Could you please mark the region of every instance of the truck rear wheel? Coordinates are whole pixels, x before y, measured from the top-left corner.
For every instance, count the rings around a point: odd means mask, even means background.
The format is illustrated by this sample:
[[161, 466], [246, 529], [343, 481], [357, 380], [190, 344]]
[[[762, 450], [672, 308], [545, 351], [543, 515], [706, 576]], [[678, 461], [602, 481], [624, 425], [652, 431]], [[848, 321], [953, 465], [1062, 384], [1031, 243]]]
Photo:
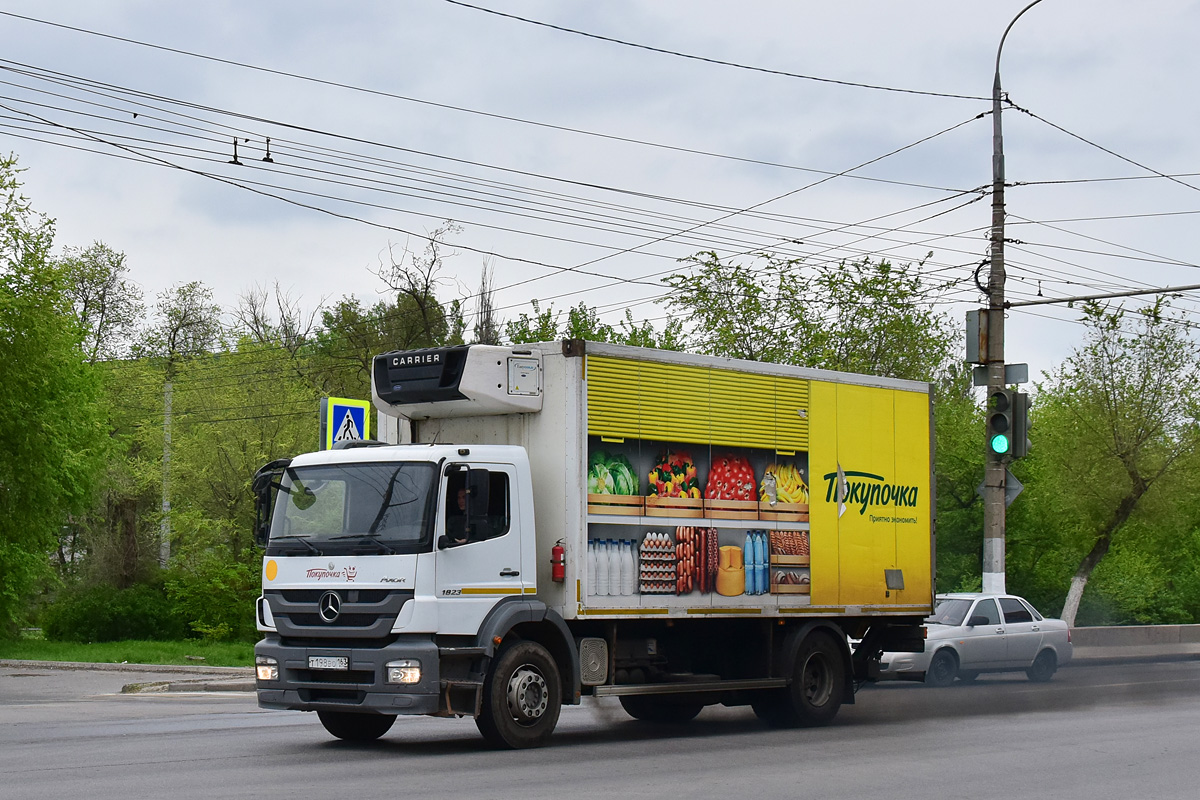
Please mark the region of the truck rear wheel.
[[679, 724], [689, 722], [699, 714], [705, 705], [701, 702], [684, 696], [661, 696], [625, 695], [619, 697], [621, 705], [628, 714], [637, 720], [654, 723], [671, 724]]
[[396, 716], [390, 715], [327, 711], [318, 711], [318, 716], [322, 724], [329, 733], [338, 738], [349, 741], [363, 742], [376, 740], [388, 731], [395, 722]]
[[519, 749], [543, 746], [548, 743], [558, 721], [562, 702], [561, 681], [555, 661], [542, 645], [529, 641], [519, 641], [502, 649], [495, 658], [484, 687], [481, 713], [476, 719], [477, 728], [493, 746], [511, 749]]
[[814, 632], [807, 636], [797, 650], [790, 684], [785, 690], [762, 692], [752, 701], [752, 708], [758, 717], [774, 727], [810, 727], [828, 724], [838, 714], [845, 689], [845, 667], [843, 654], [837, 643], [826, 633]]

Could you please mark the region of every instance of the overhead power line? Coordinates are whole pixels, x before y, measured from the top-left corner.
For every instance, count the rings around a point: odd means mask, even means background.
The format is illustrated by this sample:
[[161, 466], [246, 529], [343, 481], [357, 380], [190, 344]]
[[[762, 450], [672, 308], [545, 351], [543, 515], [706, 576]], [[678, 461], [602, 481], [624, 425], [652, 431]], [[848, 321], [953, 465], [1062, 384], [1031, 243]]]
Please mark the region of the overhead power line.
[[631, 42], [598, 34], [590, 33], [463, 2], [459, 0], [444, 0], [450, 4], [529, 24], [543, 27], [574, 35], [670, 56], [756, 72], [829, 84], [897, 93], [946, 98], [989, 101], [987, 97], [901, 88], [828, 78], [748, 65]]
[[1195, 191], [1200, 191], [1200, 187], [1186, 182], [1174, 176], [1150, 167], [1101, 145], [1052, 122], [1029, 110], [1008, 101], [1010, 107], [1035, 119], [1062, 133], [1125, 162], [1145, 170], [1160, 178], [1166, 179]]
[[[50, 21], [12, 12], [0, 10], [1, 15], [132, 45], [291, 79], [445, 110], [617, 142], [719, 159], [784, 169], [811, 172], [822, 174], [821, 170], [771, 161], [727, 154], [560, 125], [418, 98], [400, 94], [292, 72], [157, 44]], [[863, 180], [874, 180], [886, 183], [903, 183], [889, 180], [862, 176]]]

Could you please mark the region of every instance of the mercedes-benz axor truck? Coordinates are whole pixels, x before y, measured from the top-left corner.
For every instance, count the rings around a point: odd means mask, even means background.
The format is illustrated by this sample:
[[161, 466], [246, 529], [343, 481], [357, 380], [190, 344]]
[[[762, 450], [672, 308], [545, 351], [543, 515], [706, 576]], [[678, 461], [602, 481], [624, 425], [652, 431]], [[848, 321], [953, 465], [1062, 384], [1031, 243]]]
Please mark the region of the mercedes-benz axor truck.
[[550, 740], [563, 706], [614, 696], [632, 717], [651, 722], [686, 722], [710, 704], [748, 706], [770, 726], [826, 724], [877, 670], [880, 651], [921, 651], [924, 617], [932, 612], [933, 504], [931, 394], [925, 383], [571, 340], [510, 347], [471, 345], [382, 354], [374, 358], [372, 394], [391, 442], [363, 441], [267, 463], [255, 477], [259, 538], [265, 549], [257, 622], [263, 637], [255, 649], [259, 706], [315, 712], [331, 735], [364, 741], [384, 735], [399, 715], [471, 716], [486, 739], [503, 748], [539, 747]]

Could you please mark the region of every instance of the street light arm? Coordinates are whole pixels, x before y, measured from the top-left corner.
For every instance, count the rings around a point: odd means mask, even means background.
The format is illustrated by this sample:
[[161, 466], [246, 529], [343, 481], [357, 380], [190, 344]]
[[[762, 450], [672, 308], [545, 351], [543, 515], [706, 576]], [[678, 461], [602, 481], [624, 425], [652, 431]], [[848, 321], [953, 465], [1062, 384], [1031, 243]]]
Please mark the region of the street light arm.
[[1041, 0], [1033, 0], [1015, 16], [1006, 28], [1001, 38], [997, 51], [995, 68], [994, 91], [998, 94], [1000, 86], [999, 70], [1001, 53], [1007, 36], [1010, 31], [1021, 16], [1031, 8], [1041, 2]]

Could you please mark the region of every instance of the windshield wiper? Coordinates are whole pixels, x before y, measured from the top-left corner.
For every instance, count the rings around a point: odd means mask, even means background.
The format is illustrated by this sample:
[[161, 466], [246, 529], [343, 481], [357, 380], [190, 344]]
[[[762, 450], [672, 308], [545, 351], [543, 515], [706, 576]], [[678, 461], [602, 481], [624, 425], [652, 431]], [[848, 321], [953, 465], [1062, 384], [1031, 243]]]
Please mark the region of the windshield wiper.
[[358, 539], [360, 543], [368, 541], [376, 545], [383, 550], [384, 554], [391, 555], [397, 554], [396, 550], [390, 546], [384, 541], [378, 538], [378, 534], [364, 533], [366, 534], [349, 534], [329, 538], [325, 541], [336, 541], [354, 539]]
[[275, 542], [286, 539], [298, 541], [306, 547], [311, 553], [319, 556], [324, 554], [310, 542], [306, 536], [294, 535], [286, 535], [271, 537], [270, 542]]

